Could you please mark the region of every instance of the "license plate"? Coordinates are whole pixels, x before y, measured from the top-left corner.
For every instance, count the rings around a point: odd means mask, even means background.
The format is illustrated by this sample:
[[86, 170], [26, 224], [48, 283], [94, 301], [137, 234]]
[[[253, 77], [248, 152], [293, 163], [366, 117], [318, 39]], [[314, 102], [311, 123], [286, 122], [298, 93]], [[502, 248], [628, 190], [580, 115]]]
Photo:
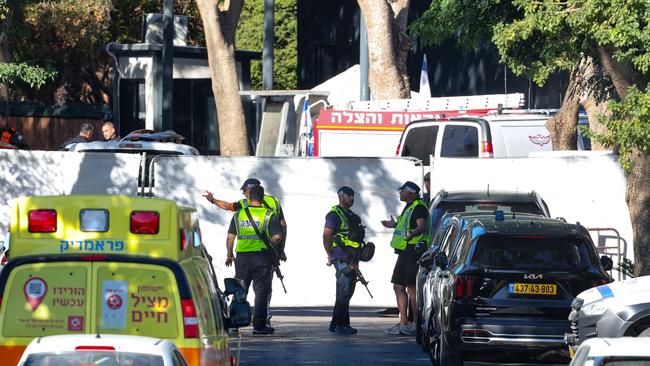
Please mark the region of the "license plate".
[[557, 295], [557, 285], [553, 284], [547, 284], [525, 283], [514, 283], [509, 285], [510, 289], [510, 294], [521, 294], [544, 295]]

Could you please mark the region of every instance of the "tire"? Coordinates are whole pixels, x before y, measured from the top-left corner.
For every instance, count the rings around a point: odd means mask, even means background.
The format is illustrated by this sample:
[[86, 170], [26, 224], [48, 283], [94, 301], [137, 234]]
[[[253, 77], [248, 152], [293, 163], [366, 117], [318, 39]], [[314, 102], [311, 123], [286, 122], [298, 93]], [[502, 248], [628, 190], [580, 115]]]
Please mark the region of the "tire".
[[638, 337], [650, 337], [650, 327], [647, 328], [638, 334]]
[[430, 360], [433, 366], [440, 366], [440, 343], [438, 338], [433, 334], [432, 327], [430, 327], [429, 330], [426, 343], [429, 344], [429, 354]]
[[443, 330], [439, 343], [439, 354], [440, 366], [463, 366], [463, 358], [457, 355], [450, 354], [450, 350], [448, 346], [444, 335], [444, 331]]

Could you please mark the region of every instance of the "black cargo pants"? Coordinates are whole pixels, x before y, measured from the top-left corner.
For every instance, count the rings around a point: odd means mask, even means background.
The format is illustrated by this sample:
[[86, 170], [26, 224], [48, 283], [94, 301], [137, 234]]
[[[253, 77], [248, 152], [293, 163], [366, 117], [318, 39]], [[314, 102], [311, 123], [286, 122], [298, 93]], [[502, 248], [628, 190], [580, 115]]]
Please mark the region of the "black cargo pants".
[[252, 281], [255, 295], [253, 317], [253, 325], [254, 329], [261, 329], [265, 327], [267, 320], [268, 299], [270, 298], [272, 290], [272, 277], [273, 275], [271, 262], [267, 255], [263, 252], [245, 252], [236, 254], [235, 265], [235, 277], [244, 281], [247, 294]]

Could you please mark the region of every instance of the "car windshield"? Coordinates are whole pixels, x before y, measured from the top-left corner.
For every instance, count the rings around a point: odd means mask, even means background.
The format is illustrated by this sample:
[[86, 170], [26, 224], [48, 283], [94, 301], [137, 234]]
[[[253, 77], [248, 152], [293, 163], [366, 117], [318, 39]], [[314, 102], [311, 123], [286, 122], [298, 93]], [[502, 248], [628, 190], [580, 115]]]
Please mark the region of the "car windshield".
[[161, 356], [146, 354], [97, 351], [85, 351], [81, 352], [68, 352], [30, 354], [23, 365], [28, 366], [89, 366], [93, 365], [104, 366], [163, 366], [164, 362]]
[[574, 238], [549, 238], [527, 237], [508, 237], [500, 235], [483, 235], [478, 241], [472, 259], [472, 263], [488, 268], [500, 268], [512, 270], [539, 270], [562, 271], [588, 267], [591, 263], [585, 242]]

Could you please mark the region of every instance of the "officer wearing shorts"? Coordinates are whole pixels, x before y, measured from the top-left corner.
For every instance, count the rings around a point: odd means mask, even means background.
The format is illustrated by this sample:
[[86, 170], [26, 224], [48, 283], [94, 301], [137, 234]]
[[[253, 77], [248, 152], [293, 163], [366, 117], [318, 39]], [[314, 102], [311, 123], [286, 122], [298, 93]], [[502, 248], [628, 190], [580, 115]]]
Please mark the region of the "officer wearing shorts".
[[[424, 238], [428, 213], [427, 205], [420, 197], [420, 189], [417, 184], [407, 180], [399, 189], [400, 200], [406, 203], [405, 207], [396, 222], [392, 216], [388, 219], [381, 222], [386, 227], [395, 229], [392, 237], [391, 244], [398, 256], [391, 279], [400, 315], [400, 322], [386, 331], [390, 334], [414, 335], [418, 317], [416, 299], [416, 278], [418, 270], [418, 258], [415, 245]], [[413, 315], [413, 322], [408, 322], [407, 309], [410, 304]]]

